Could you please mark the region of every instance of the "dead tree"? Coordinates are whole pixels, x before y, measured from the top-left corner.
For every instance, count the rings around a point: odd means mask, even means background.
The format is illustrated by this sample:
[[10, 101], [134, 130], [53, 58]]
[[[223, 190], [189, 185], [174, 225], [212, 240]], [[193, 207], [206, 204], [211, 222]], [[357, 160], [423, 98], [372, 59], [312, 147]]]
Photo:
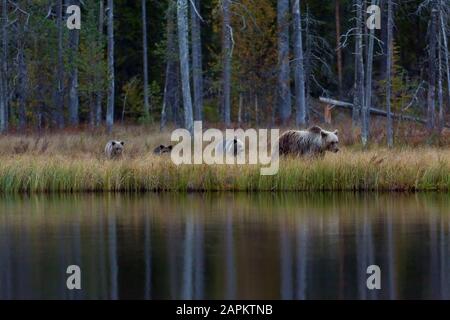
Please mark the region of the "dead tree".
[[223, 82], [222, 96], [222, 112], [223, 120], [226, 126], [229, 126], [231, 122], [231, 73], [232, 51], [232, 34], [231, 17], [230, 8], [231, 0], [221, 0], [223, 20], [222, 23], [222, 45], [223, 65], [222, 84]]
[[356, 26], [355, 30], [356, 34], [355, 43], [355, 73], [354, 96], [353, 103], [352, 124], [355, 129], [360, 123], [361, 119], [361, 113], [363, 105], [365, 105], [364, 98], [364, 71], [363, 48], [363, 0], [355, 0], [356, 20]]
[[191, 41], [192, 53], [192, 74], [193, 82], [194, 104], [194, 120], [202, 120], [203, 108], [203, 79], [202, 56], [201, 24], [200, 7], [200, 0], [192, 0], [191, 5], [191, 33], [192, 37]]
[[187, 0], [178, 0], [177, 3], [178, 38], [180, 62], [181, 79], [182, 87], [183, 102], [184, 112], [184, 127], [192, 133], [193, 129], [193, 119], [192, 104], [190, 84], [190, 76], [189, 57], [188, 34], [188, 11]]
[[296, 106], [296, 126], [302, 126], [306, 124], [306, 112], [305, 83], [304, 60], [303, 52], [302, 33], [301, 13], [300, 4], [300, 0], [294, 0], [293, 5], [294, 35], [294, 46], [295, 72], [294, 70], [295, 78], [295, 84]]
[[438, 11], [434, 6], [431, 11], [431, 15], [430, 19], [428, 37], [429, 37], [428, 58], [428, 82], [427, 105], [427, 126], [430, 131], [435, 129], [435, 110], [436, 78], [436, 61], [437, 39], [437, 17]]
[[8, 31], [7, 27], [8, 21], [8, 7], [7, 0], [2, 0], [2, 13], [1, 17], [2, 22], [1, 29], [1, 53], [0, 53], [2, 60], [0, 64], [0, 134], [6, 131], [8, 127], [8, 82], [7, 73], [8, 69], [7, 65], [8, 37]]
[[166, 15], [166, 49], [165, 58], [166, 62], [165, 77], [164, 92], [160, 123], [160, 131], [164, 128], [169, 120], [172, 120], [179, 124], [179, 115], [178, 113], [180, 101], [179, 92], [180, 94], [179, 71], [179, 57], [177, 49], [176, 30], [176, 1], [170, 0]]
[[387, 128], [387, 141], [388, 147], [393, 147], [393, 123], [391, 111], [391, 101], [392, 81], [391, 77], [392, 73], [393, 37], [393, 23], [394, 25], [393, 16], [393, 5], [392, 0], [387, 0], [388, 2], [387, 40], [387, 49], [386, 72], [386, 96]]
[[108, 22], [107, 30], [108, 38], [107, 50], [108, 70], [108, 81], [109, 83], [108, 90], [106, 120], [107, 131], [111, 133], [114, 121], [114, 113], [115, 91], [115, 75], [114, 64], [115, 66], [114, 57], [114, 0], [108, 0], [108, 14], [107, 12]]
[[58, 45], [57, 54], [57, 63], [56, 82], [55, 101], [55, 105], [56, 109], [54, 115], [55, 115], [54, 119], [56, 126], [60, 129], [64, 127], [64, 77], [63, 44], [63, 4], [62, 0], [57, 0], [57, 40]]
[[[73, 62], [70, 68], [69, 73], [69, 121], [72, 126], [77, 126], [79, 123], [79, 106], [78, 83], [78, 70], [77, 63], [73, 61], [75, 61], [78, 54], [80, 34], [78, 29], [74, 29], [69, 31], [69, 43], [70, 57]], [[66, 2], [71, 5], [80, 5], [79, 0], [70, 0]]]
[[[363, 107], [362, 112], [362, 124], [361, 137], [363, 146], [367, 145], [369, 139], [370, 129], [370, 114], [369, 110], [371, 106], [372, 102], [372, 78], [374, 47], [375, 27], [371, 26], [368, 38], [368, 43], [367, 56], [365, 81], [366, 79], [365, 88], [365, 95]], [[377, 0], [371, 0], [371, 6], [372, 6], [377, 4]]]
[[343, 81], [343, 76], [342, 55], [342, 51], [340, 39], [341, 35], [340, 12], [340, 0], [335, 0], [335, 14], [336, 36], [336, 63], [338, 75], [338, 83], [339, 97], [342, 98], [342, 93], [343, 87], [342, 89]]
[[290, 79], [289, 52], [289, 0], [278, 0], [277, 11], [278, 37], [278, 91], [277, 89], [278, 106], [282, 123], [286, 124], [291, 115], [291, 102]]
[[[95, 125], [98, 126], [101, 124], [102, 118], [102, 109], [103, 93], [103, 89], [101, 89], [97, 91], [96, 96], [95, 117]], [[103, 43], [104, 29], [104, 0], [100, 0], [99, 3], [99, 13], [98, 34], [98, 39], [99, 43]], [[100, 77], [97, 81], [101, 81]]]

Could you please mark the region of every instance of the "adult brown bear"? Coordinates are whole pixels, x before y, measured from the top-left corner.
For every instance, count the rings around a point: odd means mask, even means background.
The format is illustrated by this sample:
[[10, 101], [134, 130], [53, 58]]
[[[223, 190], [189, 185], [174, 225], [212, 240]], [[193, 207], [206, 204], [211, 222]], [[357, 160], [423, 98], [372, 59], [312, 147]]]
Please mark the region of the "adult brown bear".
[[282, 155], [307, 156], [305, 155], [319, 156], [323, 156], [326, 151], [337, 152], [339, 151], [339, 146], [338, 131], [336, 130], [332, 132], [324, 130], [316, 125], [306, 130], [290, 130], [283, 133], [279, 139], [279, 154]]

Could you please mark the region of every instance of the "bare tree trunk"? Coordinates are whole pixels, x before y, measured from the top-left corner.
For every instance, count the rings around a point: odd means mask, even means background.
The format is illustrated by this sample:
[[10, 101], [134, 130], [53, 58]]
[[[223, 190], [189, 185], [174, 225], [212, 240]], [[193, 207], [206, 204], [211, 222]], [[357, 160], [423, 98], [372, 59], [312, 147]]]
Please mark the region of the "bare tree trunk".
[[64, 128], [64, 80], [63, 41], [63, 5], [62, 0], [57, 0], [57, 23], [58, 41], [57, 64], [56, 86], [55, 99], [55, 104], [56, 108], [55, 113], [55, 121], [58, 128]]
[[7, 0], [2, 0], [2, 19], [1, 34], [2, 44], [1, 53], [2, 60], [0, 64], [0, 134], [7, 130], [7, 111], [8, 107], [7, 78], [7, 23], [8, 15]]
[[256, 125], [259, 125], [259, 104], [258, 95], [255, 91], [254, 99], [255, 113], [255, 121]]
[[[18, 126], [19, 130], [25, 129], [26, 123], [26, 96], [27, 90], [27, 74], [25, 61], [24, 54], [24, 39], [21, 39], [19, 44], [18, 55], [18, 67], [19, 71], [18, 92], [19, 108], [18, 112], [19, 120]], [[22, 37], [26, 36], [23, 33], [21, 36]], [[24, 32], [24, 30], [21, 31]]]
[[436, 24], [437, 10], [433, 7], [430, 20], [429, 37], [428, 60], [429, 76], [428, 83], [427, 106], [427, 126], [429, 130], [435, 130], [435, 93], [436, 89], [435, 85], [436, 81], [436, 47], [437, 45], [436, 40], [436, 35], [437, 31], [436, 28]]
[[443, 97], [443, 83], [442, 53], [442, 49], [441, 51], [442, 46], [441, 39], [442, 33], [440, 28], [439, 27], [438, 38], [438, 91], [438, 109], [439, 107], [438, 116], [438, 130], [439, 134], [441, 133], [444, 125], [444, 118]]
[[339, 95], [340, 99], [342, 99], [343, 89], [342, 87], [343, 79], [342, 54], [341, 44], [340, 39], [341, 34], [340, 19], [340, 0], [335, 0], [335, 13], [336, 35], [336, 58], [338, 77], [338, 87]]
[[114, 121], [115, 84], [114, 58], [114, 10], [114, 5], [113, 0], [108, 0], [108, 25], [107, 29], [108, 35], [108, 79], [109, 83], [107, 103], [106, 121], [107, 131], [111, 133]]
[[295, 66], [295, 83], [296, 105], [296, 126], [302, 126], [306, 124], [306, 110], [305, 85], [305, 79], [303, 50], [302, 37], [302, 26], [301, 19], [300, 0], [294, 0], [293, 6], [294, 34], [294, 44]]
[[289, 0], [278, 0], [277, 5], [278, 42], [278, 65], [279, 69], [278, 80], [278, 107], [280, 112], [280, 116], [282, 124], [286, 124], [290, 117], [292, 112], [291, 107], [290, 75], [289, 56]]
[[[375, 28], [371, 28], [369, 33], [367, 55], [365, 81], [366, 79], [365, 88], [365, 95], [362, 116], [362, 142], [363, 146], [366, 146], [368, 142], [370, 133], [370, 110], [372, 102], [372, 80], [373, 60], [374, 40], [375, 32]], [[376, 5], [378, 1], [372, 0], [370, 5]]]
[[[78, 69], [76, 59], [78, 55], [79, 43], [79, 38], [80, 34], [78, 29], [74, 29], [69, 31], [69, 38], [70, 56], [72, 61], [72, 65], [69, 74], [69, 114], [70, 124], [73, 126], [77, 126], [79, 123], [79, 106], [78, 83]], [[80, 5], [79, 0], [70, 0], [66, 2], [72, 5]]]
[[360, 124], [362, 107], [364, 104], [364, 72], [363, 49], [363, 27], [362, 29], [363, 21], [363, 0], [355, 0], [355, 7], [357, 15], [356, 20], [356, 28], [355, 51], [355, 72], [354, 99], [352, 117], [352, 123], [354, 129]]
[[387, 44], [387, 51], [386, 74], [386, 101], [387, 123], [387, 141], [388, 147], [393, 147], [393, 123], [391, 111], [391, 98], [392, 84], [391, 77], [392, 73], [393, 35], [393, 7], [392, 0], [388, 0], [388, 17]]
[[22, 15], [21, 15], [19, 19], [19, 33], [17, 37], [17, 47], [18, 55], [17, 53], [18, 67], [18, 92], [17, 92], [19, 103], [19, 110], [18, 114], [19, 118], [19, 130], [25, 129], [26, 123], [26, 104], [28, 89], [28, 79], [27, 66], [25, 62], [25, 45], [28, 29], [28, 19]]
[[223, 62], [223, 74], [222, 78], [223, 84], [223, 97], [222, 104], [223, 120], [226, 126], [229, 126], [231, 122], [231, 76], [232, 42], [232, 29], [231, 25], [230, 4], [230, 0], [222, 0], [223, 23], [222, 24], [222, 40]]
[[176, 9], [174, 1], [170, 0], [166, 15], [167, 19], [166, 28], [167, 32], [166, 39], [166, 62], [165, 79], [163, 103], [161, 114], [160, 131], [164, 128], [168, 120], [174, 115], [175, 103], [178, 103], [176, 95], [179, 90], [177, 76], [178, 71], [177, 64], [178, 54], [176, 48], [176, 38], [175, 17]]
[[187, 20], [188, 11], [187, 0], [178, 0], [177, 3], [178, 36], [179, 48], [181, 77], [183, 101], [184, 113], [184, 125], [186, 129], [192, 133], [193, 131], [193, 123], [192, 104], [190, 84], [189, 54], [188, 37], [188, 18]]
[[6, 130], [5, 107], [5, 98], [3, 90], [4, 86], [3, 84], [4, 80], [3, 79], [4, 77], [2, 69], [0, 65], [0, 133], [2, 133]]
[[150, 105], [149, 100], [149, 87], [148, 64], [148, 54], [147, 31], [147, 15], [146, 0], [142, 0], [142, 18], [143, 40], [143, 72], [144, 84], [143, 82], [144, 90], [144, 115], [147, 119], [149, 116]]
[[[101, 124], [102, 118], [102, 109], [103, 93], [103, 89], [99, 89], [96, 94], [95, 113], [95, 125], [98, 126]], [[98, 29], [99, 37], [98, 41], [101, 43], [103, 41], [104, 23], [104, 0], [100, 0], [99, 3], [99, 22]]]
[[200, 0], [192, 0], [195, 7], [191, 7], [191, 31], [192, 37], [191, 41], [192, 47], [192, 67], [193, 79], [194, 101], [194, 120], [202, 120], [203, 108], [203, 80], [202, 57], [202, 47], [201, 32], [200, 17], [198, 16], [200, 13]]
[[449, 52], [447, 36], [446, 27], [446, 23], [444, 19], [443, 10], [444, 5], [442, 1], [443, 0], [440, 0], [440, 8], [439, 12], [440, 16], [440, 28], [442, 36], [443, 41], [444, 57], [446, 69], [447, 81], [447, 96], [448, 94], [447, 101], [450, 106], [450, 71], [449, 56]]
[[165, 78], [164, 92], [163, 103], [161, 113], [160, 126], [160, 130], [161, 132], [164, 128], [167, 122], [167, 113], [168, 95], [169, 85], [169, 81], [170, 71], [169, 64], [168, 62], [166, 63]]

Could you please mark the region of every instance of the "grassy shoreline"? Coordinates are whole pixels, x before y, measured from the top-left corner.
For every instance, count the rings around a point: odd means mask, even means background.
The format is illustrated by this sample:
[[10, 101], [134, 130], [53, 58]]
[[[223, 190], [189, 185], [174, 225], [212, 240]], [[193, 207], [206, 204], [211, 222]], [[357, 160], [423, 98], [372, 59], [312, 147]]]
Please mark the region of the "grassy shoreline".
[[325, 158], [317, 160], [295, 159], [281, 159], [279, 173], [273, 176], [261, 176], [259, 166], [251, 165], [222, 166], [192, 165], [175, 166], [168, 157], [157, 157], [150, 154], [116, 161], [110, 161], [100, 158], [60, 155], [41, 155], [25, 154], [0, 157], [0, 193], [82, 192], [199, 191], [450, 191], [450, 149], [421, 148], [417, 149], [392, 150], [378, 149], [363, 152], [347, 149], [337, 154], [327, 154]]
[[[93, 132], [87, 131], [63, 132], [40, 135], [12, 135], [0, 136], [0, 193], [115, 192], [174, 191], [360, 191], [450, 191], [450, 146], [439, 147], [423, 146], [405, 146], [389, 150], [382, 147], [372, 146], [366, 151], [362, 151], [360, 146], [345, 142], [346, 135], [340, 135], [344, 143], [341, 152], [335, 154], [327, 153], [324, 159], [281, 159], [279, 173], [273, 176], [260, 176], [260, 166], [252, 165], [227, 166], [187, 165], [176, 166], [172, 163], [169, 156], [153, 156], [152, 151], [155, 146], [170, 143], [170, 129], [164, 132], [154, 128], [147, 129], [140, 127], [118, 127], [111, 136], [100, 130]], [[119, 139], [125, 141], [125, 153], [123, 160], [111, 161], [105, 159], [103, 151], [106, 142], [111, 139]]]

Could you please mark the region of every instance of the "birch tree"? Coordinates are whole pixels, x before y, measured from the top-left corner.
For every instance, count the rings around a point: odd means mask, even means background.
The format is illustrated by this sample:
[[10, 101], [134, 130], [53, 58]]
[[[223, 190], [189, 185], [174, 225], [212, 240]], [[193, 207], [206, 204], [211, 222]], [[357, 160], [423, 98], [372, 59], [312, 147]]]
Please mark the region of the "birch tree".
[[292, 112], [291, 107], [290, 73], [289, 58], [289, 0], [278, 0], [277, 5], [278, 42], [278, 96], [278, 107], [282, 124], [286, 124], [290, 117]]
[[25, 48], [27, 33], [29, 17], [29, 13], [21, 9], [19, 13], [20, 15], [18, 20], [19, 20], [17, 40], [17, 48], [18, 52], [17, 56], [18, 64], [18, 86], [17, 90], [18, 102], [18, 126], [19, 130], [23, 130], [26, 125], [26, 102], [28, 90], [27, 88], [28, 80], [28, 76], [26, 63], [25, 58]]
[[354, 129], [360, 124], [360, 120], [362, 108], [363, 105], [365, 105], [364, 100], [364, 72], [363, 49], [363, 6], [363, 0], [355, 0], [356, 20], [356, 25], [355, 30], [356, 34], [355, 41], [355, 78], [353, 106], [352, 119], [352, 124]]
[[63, 4], [62, 0], [57, 0], [57, 41], [58, 45], [57, 54], [57, 66], [56, 81], [55, 104], [56, 108], [55, 113], [55, 122], [58, 128], [64, 128], [64, 77], [63, 44]]
[[450, 12], [450, 4], [445, 5], [443, 0], [439, 0], [439, 7], [440, 5], [439, 12], [440, 31], [442, 38], [443, 42], [442, 42], [445, 65], [445, 70], [447, 78], [447, 97], [448, 103], [450, 106], [450, 72], [449, 57], [449, 53], [447, 33], [447, 23]]
[[427, 126], [429, 130], [433, 130], [435, 127], [435, 105], [436, 83], [436, 60], [437, 38], [437, 29], [436, 22], [437, 14], [437, 10], [434, 6], [432, 7], [428, 33], [429, 40], [428, 53], [428, 82], [427, 105]]
[[393, 147], [393, 123], [391, 111], [391, 102], [392, 80], [391, 82], [392, 69], [393, 31], [393, 5], [392, 0], [387, 0], [388, 4], [388, 10], [387, 33], [387, 50], [386, 73], [387, 78], [386, 81], [386, 101], [387, 123], [387, 143], [388, 147]]
[[144, 102], [144, 115], [147, 120], [149, 116], [150, 105], [149, 100], [149, 87], [148, 64], [148, 54], [147, 31], [147, 11], [146, 4], [147, 0], [141, 0], [142, 18], [142, 26], [143, 40], [142, 38], [143, 46], [143, 70]]
[[170, 0], [166, 15], [166, 48], [165, 59], [166, 63], [164, 91], [163, 104], [161, 114], [160, 127], [161, 131], [165, 126], [168, 120], [178, 120], [179, 98], [179, 94], [180, 90], [179, 85], [179, 56], [177, 51], [176, 30], [176, 1]]
[[[80, 34], [78, 29], [69, 30], [69, 45], [71, 64], [69, 72], [69, 118], [71, 126], [77, 126], [79, 123], [79, 105], [78, 82], [78, 74], [77, 59], [78, 55], [79, 43]], [[80, 0], [70, 0], [66, 2], [69, 5], [80, 5]]]
[[1, 19], [2, 17], [1, 30], [1, 54], [2, 60], [0, 66], [0, 133], [2, 133], [6, 130], [8, 125], [7, 120], [8, 101], [7, 70], [7, 56], [8, 36], [7, 32], [8, 15], [8, 11], [7, 0], [2, 0], [2, 12]]
[[[104, 42], [103, 35], [104, 37], [104, 0], [100, 0], [99, 3], [99, 12], [98, 33], [98, 38], [99, 46], [102, 46]], [[101, 89], [97, 91], [96, 97], [95, 118], [95, 125], [98, 126], [101, 124], [102, 118], [102, 109], [103, 93], [103, 89]], [[99, 81], [102, 79], [98, 79]]]
[[193, 131], [193, 123], [192, 104], [190, 84], [190, 75], [189, 58], [188, 35], [188, 9], [187, 0], [177, 0], [177, 11], [178, 33], [179, 53], [180, 59], [180, 63], [181, 79], [183, 100], [184, 114], [184, 125], [186, 129], [192, 133]]
[[441, 133], [444, 125], [444, 118], [443, 97], [443, 76], [442, 55], [442, 49], [441, 51], [442, 45], [442, 33], [440, 28], [439, 27], [438, 38], [438, 48], [437, 52], [438, 56], [438, 80], [437, 82], [438, 86], [437, 90], [438, 94], [438, 132]]
[[[363, 107], [362, 118], [362, 132], [361, 137], [363, 146], [367, 145], [369, 139], [370, 129], [370, 110], [372, 102], [372, 82], [374, 46], [375, 29], [374, 25], [370, 30], [367, 41], [368, 43], [365, 81], [366, 79], [365, 88], [365, 95]], [[372, 6], [377, 4], [377, 0], [371, 0], [371, 6]]]
[[222, 21], [222, 41], [223, 63], [223, 72], [222, 79], [223, 83], [222, 94], [222, 110], [223, 120], [226, 126], [229, 126], [231, 123], [231, 73], [232, 51], [232, 30], [231, 21], [230, 6], [231, 0], [221, 0], [223, 20]]
[[339, 97], [342, 98], [343, 90], [342, 85], [343, 87], [343, 76], [342, 55], [342, 51], [340, 39], [341, 35], [340, 10], [340, 0], [335, 0], [335, 15], [336, 37], [336, 62], [338, 77], [338, 85]]
[[106, 124], [108, 132], [111, 132], [113, 126], [114, 120], [115, 83], [114, 58], [114, 5], [113, 0], [108, 0], [108, 10], [107, 14], [108, 18], [108, 27], [107, 25], [108, 41], [107, 47], [108, 55], [107, 59], [108, 61], [108, 79], [109, 83], [108, 92], [107, 104], [106, 119]]
[[294, 0], [292, 9], [293, 13], [294, 27], [294, 57], [295, 61], [294, 65], [295, 83], [296, 107], [296, 126], [302, 126], [306, 124], [306, 110], [305, 87], [305, 79], [303, 50], [302, 35], [301, 11], [300, 6], [300, 0]]
[[200, 23], [200, 0], [192, 0], [191, 3], [192, 4], [190, 12], [191, 14], [191, 31], [192, 37], [191, 41], [192, 51], [192, 69], [194, 101], [194, 120], [202, 120], [203, 106], [203, 79], [202, 56], [201, 24]]

